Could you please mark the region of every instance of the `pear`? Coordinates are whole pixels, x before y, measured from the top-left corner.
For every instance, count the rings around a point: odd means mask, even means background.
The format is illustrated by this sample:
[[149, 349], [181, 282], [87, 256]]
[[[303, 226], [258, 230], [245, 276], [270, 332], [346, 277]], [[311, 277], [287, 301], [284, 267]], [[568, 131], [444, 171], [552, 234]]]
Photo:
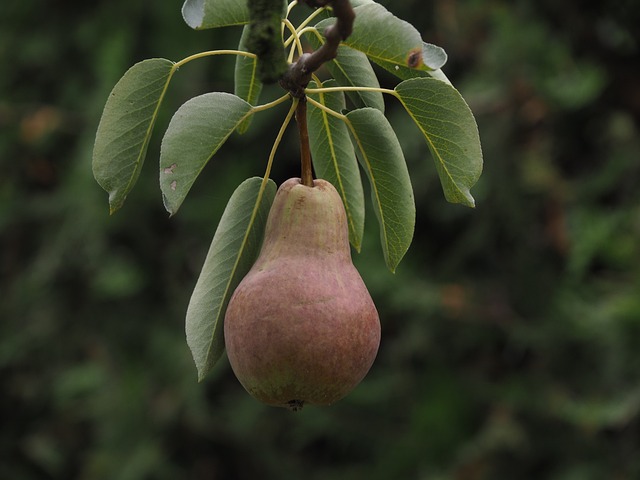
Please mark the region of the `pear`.
[[224, 322], [225, 343], [231, 367], [243, 387], [254, 397], [267, 404], [297, 410], [305, 404], [329, 405], [342, 398], [360, 383], [369, 370], [376, 356], [380, 340], [380, 324], [377, 310], [363, 281], [351, 260], [346, 213], [340, 195], [329, 182], [319, 179], [313, 181], [313, 187], [305, 186], [298, 177], [284, 182], [279, 188], [268, 216], [263, 244], [256, 262], [237, 287], [228, 305]]

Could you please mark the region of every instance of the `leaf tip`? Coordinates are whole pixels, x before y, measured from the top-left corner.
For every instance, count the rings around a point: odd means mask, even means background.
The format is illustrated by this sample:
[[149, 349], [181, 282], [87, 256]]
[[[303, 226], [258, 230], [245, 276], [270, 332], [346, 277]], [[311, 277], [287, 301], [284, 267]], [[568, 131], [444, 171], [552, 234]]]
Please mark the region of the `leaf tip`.
[[390, 272], [390, 273], [395, 274], [396, 272], [397, 267], [399, 264], [401, 259], [392, 259], [387, 253], [385, 256], [385, 262], [387, 267]]
[[112, 192], [109, 196], [109, 215], [112, 215], [118, 211], [123, 205], [126, 197], [124, 198], [120, 198], [114, 193], [116, 192]]
[[170, 204], [171, 203], [166, 195], [163, 192], [162, 197], [162, 199], [165, 210], [169, 213], [169, 218], [173, 217], [177, 211], [177, 208], [173, 208]]
[[471, 208], [475, 208], [476, 206], [475, 200], [468, 190], [455, 195], [445, 194], [446, 200], [451, 203], [458, 204]]
[[464, 196], [460, 202], [463, 205], [471, 208], [475, 208], [476, 204], [475, 205], [475, 200], [468, 190], [464, 192]]

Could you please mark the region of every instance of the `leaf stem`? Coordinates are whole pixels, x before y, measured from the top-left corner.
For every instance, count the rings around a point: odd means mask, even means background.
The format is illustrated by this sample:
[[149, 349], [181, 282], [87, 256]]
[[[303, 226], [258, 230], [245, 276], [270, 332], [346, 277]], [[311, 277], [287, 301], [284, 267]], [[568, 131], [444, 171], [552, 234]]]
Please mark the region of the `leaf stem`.
[[298, 51], [298, 55], [302, 55], [304, 51], [300, 38], [294, 25], [287, 19], [283, 19], [283, 24], [288, 28], [291, 33], [290, 37], [287, 40], [284, 44], [285, 48], [294, 41], [295, 43], [295, 49], [293, 46], [291, 49], [288, 60], [291, 64], [293, 58], [296, 47]]
[[399, 98], [399, 96], [395, 90], [377, 87], [346, 86], [341, 86], [339, 87], [308, 88], [304, 90], [307, 93], [321, 93], [342, 91], [343, 92], [351, 91], [362, 92], [377, 92], [394, 96], [395, 98]]
[[[346, 116], [326, 106], [310, 97], [307, 96], [306, 98], [311, 104], [329, 114], [337, 118], [346, 122], [348, 120]], [[316, 89], [319, 90], [324, 90], [322, 89]], [[322, 93], [321, 91], [317, 93]]]
[[248, 52], [237, 50], [215, 50], [211, 51], [206, 51], [195, 54], [187, 57], [173, 64], [173, 69], [176, 70], [185, 64], [190, 62], [190, 61], [206, 57], [220, 55], [237, 55], [244, 56], [252, 58], [257, 58], [255, 54]]
[[298, 2], [299, 1], [295, 0], [290, 3], [289, 4], [287, 8], [287, 17], [289, 16], [294, 7], [296, 7], [298, 4]]
[[308, 26], [304, 28], [298, 28], [297, 31], [299, 37], [301, 37], [305, 34], [310, 32], [315, 34], [318, 39], [322, 42], [324, 38], [317, 29], [313, 26]]
[[252, 107], [252, 113], [260, 112], [266, 110], [267, 110], [276, 106], [291, 98], [289, 94], [286, 94], [275, 100], [262, 105]]
[[303, 21], [297, 26], [298, 34], [302, 30], [316, 17], [325, 11], [326, 11], [326, 8], [318, 8]]
[[[261, 192], [263, 191], [270, 174], [274, 158], [278, 147], [281, 142], [287, 127], [295, 113], [296, 109], [298, 105], [298, 99], [294, 98], [292, 104], [286, 117], [277, 135], [271, 150], [268, 160], [263, 180], [263, 184], [261, 186]], [[285, 97], [289, 97], [288, 95]]]

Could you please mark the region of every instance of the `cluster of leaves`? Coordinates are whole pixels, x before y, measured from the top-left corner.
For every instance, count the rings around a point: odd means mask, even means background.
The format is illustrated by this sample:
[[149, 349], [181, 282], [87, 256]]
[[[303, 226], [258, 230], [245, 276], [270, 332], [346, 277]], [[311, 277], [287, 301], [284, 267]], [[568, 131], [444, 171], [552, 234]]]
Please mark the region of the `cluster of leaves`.
[[[569, 2], [523, 0], [519, 2], [381, 2], [447, 47], [446, 72], [475, 112], [488, 162], [474, 193], [477, 209], [464, 209], [441, 201], [436, 171], [424, 160], [423, 143], [398, 101], [387, 102], [386, 114], [396, 130], [412, 177], [418, 218], [413, 243], [393, 277], [385, 274], [374, 217], [366, 221], [362, 252], [353, 257], [381, 313], [385, 337], [374, 369], [354, 393], [330, 409], [311, 408], [294, 417], [256, 402], [244, 392], [222, 359], [203, 384], [192, 382], [193, 361], [183, 338], [183, 314], [213, 230], [234, 187], [251, 174], [261, 156], [260, 145], [270, 145], [272, 128], [255, 128], [278, 119], [280, 108], [260, 114], [246, 136], [233, 135], [204, 171], [181, 212], [168, 223], [157, 190], [156, 170], [160, 144], [151, 139], [147, 163], [123, 213], [108, 218], [102, 193], [86, 170], [105, 97], [129, 65], [160, 52], [177, 59], [207, 43], [236, 46], [241, 28], [224, 28], [195, 34], [183, 24], [173, 2], [96, 1], [68, 2], [5, 2], [0, 19], [0, 48], [6, 67], [0, 80], [0, 219], [0, 287], [0, 409], [3, 421], [0, 437], [0, 477], [21, 480], [96, 478], [139, 479], [282, 478], [386, 480], [390, 478], [599, 480], [640, 478], [640, 349], [640, 208], [640, 105], [634, 100], [640, 75], [639, 2]], [[179, 71], [167, 93], [154, 129], [162, 133], [178, 106], [213, 82], [232, 82], [233, 58], [194, 62]], [[281, 145], [271, 177], [284, 178], [297, 145]]]
[[[442, 48], [424, 42], [416, 29], [371, 0], [353, 0], [356, 17], [352, 33], [338, 49], [337, 57], [326, 66], [333, 78], [322, 80], [317, 76], [305, 91], [310, 105], [308, 112], [311, 152], [317, 176], [331, 182], [342, 196], [347, 214], [351, 245], [359, 252], [364, 230], [365, 202], [359, 164], [369, 180], [373, 207], [379, 223], [381, 243], [387, 267], [393, 272], [411, 244], [415, 221], [415, 207], [410, 178], [400, 143], [384, 112], [384, 94], [397, 98], [422, 133], [435, 164], [447, 201], [475, 206], [470, 191], [482, 171], [482, 157], [476, 121], [465, 101], [440, 70], [447, 58]], [[171, 215], [177, 212], [201, 171], [233, 132], [244, 133], [249, 127], [253, 115], [291, 100], [291, 106], [267, 158], [264, 177], [246, 179], [232, 195], [215, 235], [187, 311], [187, 337], [201, 380], [220, 357], [224, 348], [221, 330], [226, 306], [233, 291], [255, 260], [276, 186], [269, 177], [276, 150], [300, 100], [286, 93], [274, 101], [259, 105], [262, 86], [257, 74], [257, 57], [246, 50], [249, 16], [246, 2], [234, 0], [186, 0], [182, 13], [187, 24], [196, 30], [242, 24], [245, 28], [237, 50], [220, 50], [197, 53], [178, 62], [157, 58], [140, 62], [128, 70], [109, 95], [96, 136], [93, 160], [94, 177], [109, 194], [111, 213], [120, 208], [139, 176], [161, 103], [174, 74], [183, 65], [195, 59], [224, 54], [236, 55], [235, 93], [209, 92], [191, 99], [178, 109], [168, 126], [161, 144], [159, 174], [164, 206]], [[328, 8], [317, 8], [297, 27], [287, 18], [298, 2], [283, 3], [282, 25], [283, 41], [290, 63], [303, 53], [303, 39], [315, 48], [323, 43], [323, 31], [335, 21]], [[381, 89], [371, 61], [400, 79], [394, 89]]]

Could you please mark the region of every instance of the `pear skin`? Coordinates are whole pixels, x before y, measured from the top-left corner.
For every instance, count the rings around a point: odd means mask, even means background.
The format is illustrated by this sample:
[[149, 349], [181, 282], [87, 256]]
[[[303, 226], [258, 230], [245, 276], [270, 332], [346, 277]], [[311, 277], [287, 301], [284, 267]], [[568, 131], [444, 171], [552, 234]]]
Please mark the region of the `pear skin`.
[[314, 187], [304, 186], [297, 177], [284, 182], [279, 188], [268, 217], [263, 244], [255, 264], [237, 287], [227, 307], [224, 324], [225, 343], [231, 367], [241, 384], [252, 396], [269, 405], [300, 409], [304, 404], [329, 405], [344, 397], [365, 377], [376, 356], [380, 341], [380, 324], [377, 310], [363, 280], [351, 261], [346, 213], [340, 195], [328, 181], [314, 180]]

